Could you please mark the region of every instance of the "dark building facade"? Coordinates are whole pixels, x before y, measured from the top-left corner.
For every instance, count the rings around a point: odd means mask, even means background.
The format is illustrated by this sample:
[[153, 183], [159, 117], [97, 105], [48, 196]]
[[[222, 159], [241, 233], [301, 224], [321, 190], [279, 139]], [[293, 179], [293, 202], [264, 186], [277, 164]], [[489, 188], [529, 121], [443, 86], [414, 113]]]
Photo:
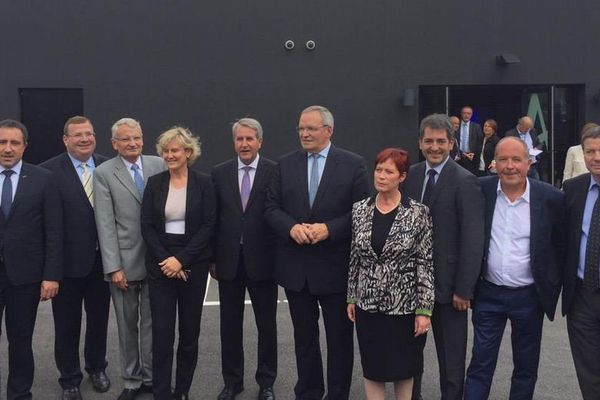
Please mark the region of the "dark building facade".
[[[600, 120], [600, 25], [600, 6], [595, 0], [545, 1], [490, 0], [482, 1], [324, 0], [202, 0], [61, 1], [7, 0], [1, 6], [0, 42], [4, 51], [0, 68], [0, 116], [23, 119], [32, 131], [27, 156], [36, 163], [62, 150], [61, 131], [65, 117], [81, 111], [95, 123], [99, 150], [110, 155], [109, 129], [112, 122], [126, 115], [140, 120], [146, 134], [146, 153], [153, 153], [153, 141], [161, 131], [175, 124], [185, 124], [201, 137], [204, 152], [198, 167], [203, 170], [232, 155], [230, 125], [235, 119], [249, 115], [261, 121], [265, 129], [264, 155], [274, 158], [299, 146], [295, 131], [299, 110], [314, 103], [329, 107], [336, 118], [334, 143], [362, 154], [371, 162], [379, 149], [389, 146], [407, 147], [416, 161], [419, 117], [431, 112], [457, 113], [465, 103], [475, 108], [475, 119], [496, 118], [502, 131], [514, 126], [519, 115], [535, 111], [536, 129], [543, 134], [552, 157], [547, 179], [560, 179], [566, 147], [575, 143], [582, 123]], [[283, 44], [290, 39], [296, 46], [288, 51]], [[306, 49], [309, 40], [314, 41], [314, 50]]]

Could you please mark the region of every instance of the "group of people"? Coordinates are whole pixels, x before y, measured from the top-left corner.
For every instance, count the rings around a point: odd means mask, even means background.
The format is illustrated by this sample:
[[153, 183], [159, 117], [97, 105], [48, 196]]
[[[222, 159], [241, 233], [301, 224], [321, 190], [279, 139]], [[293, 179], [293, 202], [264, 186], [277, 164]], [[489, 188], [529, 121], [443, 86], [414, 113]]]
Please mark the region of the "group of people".
[[[484, 121], [483, 127], [476, 122], [472, 121], [473, 113], [473, 107], [465, 106], [461, 109], [460, 118], [452, 115], [450, 119], [452, 124], [454, 145], [450, 155], [457, 163], [478, 177], [497, 174], [494, 157], [496, 146], [500, 140], [498, 136], [498, 123], [493, 119], [488, 119]], [[516, 137], [521, 139], [527, 144], [529, 156], [532, 162], [528, 174], [530, 178], [539, 179], [540, 175], [538, 167], [540, 161], [544, 156], [544, 145], [539, 139], [535, 130], [532, 118], [528, 116], [519, 117], [516, 127], [504, 132], [504, 137]]]
[[[209, 273], [219, 281], [222, 373], [224, 386], [217, 400], [233, 400], [244, 388], [243, 320], [245, 292], [250, 294], [258, 335], [256, 375], [259, 400], [275, 400], [274, 384], [277, 374], [277, 287], [284, 287], [293, 324], [297, 374], [294, 397], [299, 400], [336, 400], [349, 398], [353, 364], [353, 332], [356, 327], [367, 399], [385, 399], [385, 382], [393, 382], [396, 399], [420, 399], [426, 334], [432, 329], [437, 350], [441, 399], [486, 399], [489, 394], [505, 322], [512, 321], [513, 370], [510, 399], [532, 399], [537, 377], [544, 313], [552, 321], [563, 282], [563, 306], [578, 378], [584, 399], [600, 399], [600, 206], [596, 207], [600, 177], [600, 127], [592, 127], [582, 134], [583, 159], [589, 173], [565, 182], [564, 193], [538, 180], [529, 178], [535, 145], [528, 116], [520, 119], [514, 135], [492, 140], [497, 124], [486, 120], [482, 144], [472, 135], [471, 107], [464, 107], [458, 128], [447, 115], [433, 114], [420, 121], [419, 147], [426, 160], [411, 166], [407, 151], [387, 147], [377, 155], [373, 172], [375, 195], [369, 185], [369, 171], [362, 157], [333, 145], [334, 117], [326, 107], [312, 106], [302, 110], [297, 127], [301, 148], [273, 162], [260, 155], [264, 132], [258, 120], [243, 117], [232, 126], [234, 158], [214, 167], [208, 176], [189, 167], [200, 155], [200, 141], [187, 129], [176, 126], [162, 133], [155, 144], [159, 157], [142, 155], [143, 135], [139, 121], [123, 117], [111, 126], [111, 143], [117, 154], [112, 160], [95, 153], [96, 135], [91, 120], [77, 115], [66, 121], [63, 136], [66, 152], [36, 166], [21, 161], [27, 144], [27, 128], [15, 120], [0, 121], [0, 313], [5, 310], [9, 347], [8, 400], [31, 398], [34, 366], [32, 340], [38, 301], [52, 299], [55, 328], [55, 358], [64, 400], [82, 400], [79, 345], [83, 306], [86, 312], [85, 367], [95, 391], [106, 392], [111, 384], [106, 372], [106, 337], [111, 296], [117, 323], [123, 389], [117, 400], [132, 400], [141, 392], [152, 392], [155, 399], [188, 399], [197, 360], [203, 300]], [[473, 308], [474, 339], [471, 362], [466, 370], [468, 309]], [[319, 342], [319, 320], [322, 313], [328, 357], [325, 372]], [[172, 388], [175, 328], [178, 332], [175, 379]], [[497, 174], [478, 179], [472, 172], [492, 170]]]

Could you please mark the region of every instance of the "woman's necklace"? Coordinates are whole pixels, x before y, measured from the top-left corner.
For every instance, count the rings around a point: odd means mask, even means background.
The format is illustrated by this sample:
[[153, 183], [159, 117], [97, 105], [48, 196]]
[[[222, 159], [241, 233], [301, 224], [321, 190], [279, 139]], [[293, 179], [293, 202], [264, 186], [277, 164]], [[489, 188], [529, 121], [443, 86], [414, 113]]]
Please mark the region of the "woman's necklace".
[[395, 209], [398, 207], [401, 201], [401, 194], [402, 193], [398, 192], [398, 197], [397, 201], [394, 202], [392, 207], [380, 205], [380, 194], [377, 194], [375, 204], [376, 202], [376, 207], [379, 211], [380, 213], [385, 214], [386, 214]]

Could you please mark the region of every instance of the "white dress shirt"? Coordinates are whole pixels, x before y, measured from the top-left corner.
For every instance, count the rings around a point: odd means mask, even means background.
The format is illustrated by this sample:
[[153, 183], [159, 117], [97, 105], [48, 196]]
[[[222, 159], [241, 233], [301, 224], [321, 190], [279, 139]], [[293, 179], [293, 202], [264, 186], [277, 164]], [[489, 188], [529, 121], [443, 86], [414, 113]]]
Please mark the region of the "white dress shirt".
[[243, 177], [245, 172], [244, 167], [252, 167], [249, 171], [250, 183], [250, 188], [252, 188], [256, 172], [259, 159], [259, 153], [256, 157], [249, 165], [244, 164], [238, 156], [238, 185], [241, 194], [241, 189]]
[[497, 197], [492, 221], [491, 234], [487, 259], [487, 269], [484, 276], [485, 279], [497, 285], [512, 287], [521, 287], [530, 285], [534, 283], [531, 267], [530, 259], [530, 189], [529, 180], [527, 180], [525, 192], [512, 203], [501, 189], [500, 181], [498, 182]]

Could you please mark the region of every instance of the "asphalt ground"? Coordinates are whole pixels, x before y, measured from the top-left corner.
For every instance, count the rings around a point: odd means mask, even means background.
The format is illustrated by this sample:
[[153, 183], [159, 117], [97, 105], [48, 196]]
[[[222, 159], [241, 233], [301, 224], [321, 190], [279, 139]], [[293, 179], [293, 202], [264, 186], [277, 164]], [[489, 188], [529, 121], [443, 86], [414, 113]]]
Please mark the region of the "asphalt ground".
[[[545, 319], [538, 381], [534, 398], [546, 400], [581, 399], [569, 346], [565, 319], [558, 315], [553, 323]], [[220, 370], [219, 312], [217, 283], [211, 278], [205, 299], [200, 340], [199, 359], [190, 396], [193, 400], [215, 400], [223, 385]], [[53, 351], [54, 330], [50, 302], [40, 304], [35, 331], [34, 348], [36, 367], [33, 394], [34, 399], [60, 399], [62, 391], [57, 381], [58, 375], [55, 365]], [[284, 293], [280, 288], [280, 301], [278, 309], [279, 372], [274, 388], [277, 398], [281, 400], [294, 399], [293, 390], [296, 378], [293, 336], [293, 330]], [[111, 389], [105, 394], [95, 393], [87, 376], [82, 380], [81, 391], [84, 400], [115, 400], [123, 388], [120, 376], [117, 329], [112, 308], [108, 344], [108, 366], [107, 371], [112, 383]], [[254, 368], [256, 357], [256, 338], [254, 320], [251, 306], [247, 304], [245, 318], [245, 390], [236, 398], [240, 400], [257, 399], [258, 389], [254, 377]], [[490, 398], [500, 400], [508, 399], [512, 369], [512, 354], [510, 346], [510, 325], [507, 324], [492, 388]], [[425, 368], [422, 393], [425, 400], [440, 398], [435, 350], [431, 333], [425, 351]], [[351, 399], [363, 399], [364, 395], [360, 357], [356, 343], [353, 381], [351, 391]], [[3, 336], [0, 340], [1, 399], [6, 399], [5, 384], [7, 373], [7, 340]], [[321, 343], [325, 360], [326, 354], [324, 331], [321, 325]], [[137, 400], [151, 400], [153, 395], [140, 393]], [[388, 398], [393, 398], [391, 385], [388, 385]], [[471, 330], [468, 344], [469, 352], [471, 347]]]

